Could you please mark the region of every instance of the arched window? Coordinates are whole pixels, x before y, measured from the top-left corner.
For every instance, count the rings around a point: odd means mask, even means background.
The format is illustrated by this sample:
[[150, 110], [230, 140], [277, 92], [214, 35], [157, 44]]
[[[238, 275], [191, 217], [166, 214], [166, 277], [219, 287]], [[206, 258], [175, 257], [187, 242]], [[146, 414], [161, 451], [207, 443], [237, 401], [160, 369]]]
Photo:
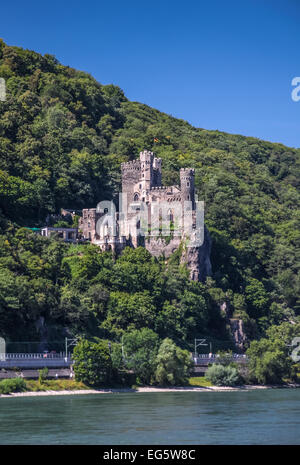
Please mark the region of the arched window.
[[139, 199], [139, 195], [136, 193], [134, 196], [134, 201], [138, 201]]
[[107, 214], [108, 212], [108, 208], [104, 208], [104, 214]]
[[174, 217], [173, 212], [171, 209], [169, 209], [168, 214], [168, 218], [170, 222], [173, 222], [174, 221]]

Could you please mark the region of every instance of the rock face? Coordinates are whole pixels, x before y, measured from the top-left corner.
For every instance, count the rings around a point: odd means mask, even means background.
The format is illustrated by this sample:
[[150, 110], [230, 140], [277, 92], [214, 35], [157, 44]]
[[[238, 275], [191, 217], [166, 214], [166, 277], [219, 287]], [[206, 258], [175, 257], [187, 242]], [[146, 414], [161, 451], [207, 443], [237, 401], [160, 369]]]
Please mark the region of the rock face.
[[246, 341], [246, 336], [244, 330], [243, 321], [240, 319], [230, 319], [229, 322], [232, 334], [236, 347], [242, 350], [244, 349], [244, 345]]
[[172, 239], [168, 241], [164, 238], [163, 237], [160, 237], [156, 238], [151, 238], [149, 241], [146, 239], [144, 247], [154, 256], [158, 257], [163, 255], [164, 257], [169, 258], [180, 246], [181, 242], [181, 238], [172, 238]]
[[212, 270], [211, 269], [210, 253], [211, 251], [211, 239], [208, 231], [206, 227], [204, 229], [204, 240], [202, 246], [198, 247], [188, 247], [184, 246], [181, 259], [181, 263], [186, 263], [190, 271], [190, 278], [195, 281], [205, 281], [206, 277], [211, 275]]

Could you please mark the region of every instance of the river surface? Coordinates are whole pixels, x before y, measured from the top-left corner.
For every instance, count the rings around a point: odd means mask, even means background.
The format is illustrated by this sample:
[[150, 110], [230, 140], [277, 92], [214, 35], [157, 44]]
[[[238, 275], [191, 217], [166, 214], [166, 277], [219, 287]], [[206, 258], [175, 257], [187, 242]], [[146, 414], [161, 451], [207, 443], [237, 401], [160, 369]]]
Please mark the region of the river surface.
[[267, 390], [228, 392], [180, 392], [132, 393], [30, 397], [0, 398], [0, 444], [123, 444], [127, 445], [148, 444], [284, 444], [300, 444], [300, 389], [273, 389]]

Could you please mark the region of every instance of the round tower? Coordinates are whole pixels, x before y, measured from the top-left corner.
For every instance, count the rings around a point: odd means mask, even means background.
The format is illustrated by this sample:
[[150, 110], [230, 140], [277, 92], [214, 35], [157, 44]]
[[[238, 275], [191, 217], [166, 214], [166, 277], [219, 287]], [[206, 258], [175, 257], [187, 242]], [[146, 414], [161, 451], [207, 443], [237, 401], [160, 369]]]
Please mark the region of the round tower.
[[151, 188], [153, 184], [153, 161], [154, 157], [153, 152], [152, 152], [146, 150], [140, 153], [141, 175], [141, 179], [142, 187], [143, 189], [147, 190], [151, 189]]
[[181, 196], [181, 198], [182, 202], [189, 201], [193, 202], [192, 203], [192, 207], [194, 210], [195, 202], [195, 188], [194, 184], [195, 170], [190, 168], [181, 168], [180, 171]]
[[153, 165], [153, 186], [161, 186], [162, 180], [162, 162], [161, 158], [154, 158]]

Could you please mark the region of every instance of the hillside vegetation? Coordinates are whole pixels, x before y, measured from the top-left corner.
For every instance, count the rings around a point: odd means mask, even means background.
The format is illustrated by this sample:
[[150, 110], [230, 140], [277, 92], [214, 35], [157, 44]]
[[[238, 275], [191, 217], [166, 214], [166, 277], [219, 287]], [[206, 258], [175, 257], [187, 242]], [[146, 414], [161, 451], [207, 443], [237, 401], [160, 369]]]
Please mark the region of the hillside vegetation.
[[[196, 128], [187, 123], [142, 104], [128, 101], [120, 88], [112, 85], [103, 86], [88, 74], [62, 65], [52, 56], [9, 46], [0, 41], [0, 76], [6, 79], [7, 98], [0, 107], [0, 332], [12, 341], [38, 341], [40, 336], [34, 323], [42, 316], [46, 319], [48, 339], [61, 340], [66, 326], [71, 333], [111, 338], [119, 341], [124, 331], [146, 326], [152, 329], [161, 337], [171, 337], [181, 346], [192, 347], [194, 337], [204, 335], [222, 345], [230, 347], [230, 338], [224, 315], [220, 311], [220, 303], [227, 301], [235, 317], [243, 318], [249, 339], [261, 337], [271, 325], [277, 325], [284, 321], [297, 319], [299, 312], [299, 167], [299, 150], [253, 138]], [[61, 207], [76, 209], [94, 206], [101, 200], [114, 198], [120, 189], [120, 163], [137, 157], [142, 149], [153, 150], [163, 161], [163, 184], [179, 184], [179, 168], [188, 166], [196, 168], [196, 188], [199, 198], [205, 201], [205, 221], [213, 240], [212, 257], [213, 276], [204, 284], [190, 282], [186, 270], [180, 266], [178, 253], [167, 263], [153, 258], [144, 249], [128, 250], [116, 260], [108, 253], [99, 254], [97, 248], [89, 245], [76, 247], [39, 237], [22, 227], [43, 226], [47, 214], [57, 212]]]

